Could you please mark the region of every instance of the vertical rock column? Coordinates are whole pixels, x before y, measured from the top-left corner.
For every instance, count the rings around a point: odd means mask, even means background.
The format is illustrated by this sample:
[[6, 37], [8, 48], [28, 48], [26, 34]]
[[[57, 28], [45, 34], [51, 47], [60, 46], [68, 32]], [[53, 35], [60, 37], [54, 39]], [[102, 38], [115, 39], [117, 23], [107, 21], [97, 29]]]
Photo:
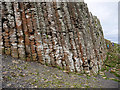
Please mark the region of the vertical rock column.
[[3, 12], [2, 17], [2, 27], [3, 41], [4, 48], [3, 53], [4, 53], [8, 55], [10, 55], [10, 47], [9, 34], [8, 20], [7, 18], [8, 16], [8, 10], [5, 2], [2, 2], [2, 14]]
[[2, 2], [0, 0], [0, 72], [1, 70], [0, 75], [0, 89], [2, 89], [2, 51], [3, 45], [2, 32], [2, 16], [1, 18], [2, 14], [1, 16], [2, 12]]
[[33, 19], [34, 21], [33, 15], [34, 17], [33, 12], [34, 14], [34, 8], [31, 7], [33, 7], [31, 3], [30, 1], [30, 3], [26, 3], [26, 5], [25, 9], [26, 11], [25, 10], [26, 16], [27, 23], [27, 27], [28, 31], [27, 29], [28, 35], [29, 36], [25, 38], [29, 41], [25, 42], [28, 44], [28, 48], [27, 46], [28, 50], [26, 48], [27, 52], [26, 50], [27, 55], [29, 55], [30, 60], [36, 61], [37, 59], [36, 49], [35, 42], [35, 37], [34, 32], [35, 34], [34, 25], [33, 27], [34, 23]]
[[[103, 65], [103, 61], [105, 59], [106, 55], [104, 55], [104, 52], [107, 50], [105, 49], [105, 42], [103, 38], [103, 32], [101, 31], [102, 29], [100, 23], [96, 16], [93, 16], [93, 22], [94, 24], [93, 24], [94, 26], [93, 27], [94, 27], [93, 33], [94, 33], [94, 37], [96, 40], [95, 39], [96, 51], [98, 55], [97, 56], [98, 57], [98, 65], [100, 70], [101, 69], [101, 67]], [[104, 49], [104, 50], [103, 50]], [[104, 55], [104, 56], [103, 55]]]
[[[69, 34], [69, 42], [67, 43], [70, 43], [72, 54], [73, 52], [73, 58], [72, 56], [74, 63], [75, 71], [77, 72], [81, 72], [82, 70], [80, 68], [80, 59], [78, 53], [76, 45], [77, 47], [77, 45], [75, 41], [76, 34], [75, 36], [76, 29], [74, 25], [74, 21], [71, 19], [73, 19], [74, 15], [72, 13], [71, 15], [71, 11], [68, 11], [71, 9], [68, 9], [64, 4], [63, 11], [64, 11], [63, 15], [66, 15], [62, 18], [64, 18], [64, 23], [66, 26], [66, 31], [68, 32], [65, 32]], [[71, 16], [73, 15], [73, 17]]]
[[21, 12], [19, 7], [19, 3], [18, 2], [14, 2], [14, 7], [15, 19], [17, 31], [18, 45], [18, 54], [20, 59], [25, 60], [26, 58], [25, 53], [24, 40], [24, 35], [22, 25], [21, 15], [20, 12]]
[[106, 50], [106, 45], [103, 33], [101, 25], [99, 19], [97, 17], [97, 23], [98, 27], [97, 31], [98, 30], [100, 36], [99, 39], [100, 40], [99, 44], [100, 48], [99, 47], [99, 52], [101, 56], [102, 61], [101, 65], [103, 65], [103, 61], [106, 59], [106, 52], [107, 48]]
[[[2, 29], [2, 2], [0, 2], [0, 55], [2, 55], [3, 47], [3, 42]], [[1, 56], [0, 58], [1, 60]]]
[[[78, 4], [79, 5], [82, 7], [81, 10], [82, 14], [80, 15], [84, 18], [81, 19], [84, 21], [83, 23], [85, 27], [84, 26], [84, 30], [85, 34], [84, 32], [85, 36], [84, 34], [84, 39], [86, 51], [87, 60], [85, 62], [86, 66], [85, 64], [86, 69], [90, 70], [89, 71], [93, 68], [95, 62], [96, 64], [97, 60], [96, 60], [94, 51], [93, 46], [94, 48], [93, 44], [90, 31], [89, 25], [89, 21], [88, 17], [89, 19], [89, 14], [87, 6], [85, 3], [79, 3], [81, 4], [77, 3], [76, 8]], [[98, 72], [94, 70], [94, 73], [96, 73]], [[97, 66], [96, 69], [97, 71]]]
[[29, 36], [28, 23], [27, 22], [29, 18], [27, 14], [28, 10], [28, 6], [27, 8], [28, 3], [24, 3], [22, 2], [21, 1], [20, 6], [22, 12], [21, 13], [23, 26], [24, 34], [25, 43], [24, 41], [25, 47], [26, 60], [29, 61], [33, 59], [30, 57], [32, 57], [31, 54], [31, 50], [30, 43]]
[[[60, 3], [60, 2], [55, 4], [57, 4], [57, 11], [59, 16], [57, 17], [59, 17], [59, 21], [60, 21], [62, 27], [60, 27], [58, 28], [59, 32], [58, 30], [59, 34], [59, 36], [58, 35], [59, 39], [60, 49], [61, 54], [65, 55], [64, 56], [60, 58], [64, 58], [62, 60], [63, 67], [66, 68], [70, 65], [67, 64], [71, 62], [67, 61], [68, 57], [69, 56], [66, 57], [67, 54], [64, 52], [66, 52], [65, 49], [66, 45], [65, 47], [64, 45], [66, 41], [67, 46], [68, 44], [67, 48], [70, 48], [68, 50], [72, 49], [70, 47], [70, 43], [68, 43], [69, 41], [69, 33], [68, 33], [66, 25], [64, 21], [65, 18], [64, 17], [65, 13], [63, 13], [63, 9], [62, 4], [64, 3]], [[64, 41], [65, 38], [67, 40]], [[62, 37], [59, 37], [60, 35]], [[63, 41], [61, 41], [62, 38]], [[61, 55], [60, 54], [60, 56], [61, 56]], [[66, 58], [67, 58], [67, 59], [66, 60]]]
[[[51, 7], [49, 2], [46, 2], [44, 9], [44, 16], [46, 27], [46, 32], [47, 42], [49, 47], [48, 51], [49, 49], [49, 53], [48, 53], [50, 57], [50, 63], [52, 66], [56, 66], [56, 55], [55, 57], [56, 48], [54, 48], [54, 44], [56, 44], [57, 41], [55, 36], [52, 36], [55, 34], [53, 34], [55, 30], [55, 29], [56, 28], [51, 25], [52, 21], [51, 23], [52, 17], [52, 12]], [[54, 42], [54, 41], [55, 41], [56, 42]]]
[[30, 2], [30, 10], [29, 14], [31, 19], [30, 20], [29, 24], [31, 25], [29, 30], [30, 36], [31, 45], [32, 57], [33, 61], [36, 61], [38, 59], [37, 56], [36, 45], [36, 43], [35, 40], [36, 42], [35, 38], [36, 36], [35, 31], [37, 30], [36, 27], [36, 19], [35, 14], [36, 10], [35, 12], [36, 8], [35, 10], [35, 3], [34, 2]]
[[18, 58], [18, 46], [17, 33], [15, 22], [15, 17], [14, 12], [13, 3], [9, 2], [7, 3], [8, 9], [9, 14], [8, 17], [9, 33], [10, 37], [11, 49], [11, 56], [15, 58]]
[[90, 24], [91, 26], [90, 17], [90, 13], [89, 12], [86, 4], [84, 4], [84, 8], [85, 6], [84, 10], [85, 12], [83, 13], [87, 13], [83, 15], [85, 15], [84, 21], [85, 20], [86, 23], [85, 23], [87, 31], [86, 33], [87, 35], [87, 40], [88, 38], [87, 43], [87, 50], [88, 64], [90, 72], [96, 74], [98, 72], [97, 59], [96, 55], [95, 54], [94, 47], [95, 47], [93, 43], [93, 37], [92, 39], [93, 35], [91, 32], [91, 29]]
[[97, 73], [98, 71], [98, 63], [99, 57], [98, 59], [98, 54], [95, 42], [96, 41], [94, 35], [93, 28], [94, 30], [93, 22], [91, 17], [91, 13], [90, 12], [89, 24], [91, 36], [93, 45], [93, 48], [95, 55], [94, 54], [95, 58], [94, 62], [91, 63], [93, 63], [92, 70], [93, 72]]
[[36, 48], [38, 59], [38, 60], [41, 64], [45, 64], [44, 60], [45, 62], [44, 58], [45, 60], [44, 56], [43, 47], [41, 34], [40, 30], [40, 26], [39, 23], [40, 25], [39, 17], [40, 19], [39, 15], [39, 11], [37, 5], [37, 3], [34, 3], [35, 9], [34, 14], [33, 18], [34, 17], [33, 23], [35, 32], [34, 31], [35, 38]]
[[34, 43], [34, 33], [32, 23], [32, 19], [31, 8], [31, 4], [30, 3], [26, 3], [26, 9], [25, 7], [26, 12], [25, 10], [27, 22], [27, 26], [28, 32], [27, 30], [29, 37], [28, 35], [29, 43], [28, 41], [29, 48], [27, 52], [28, 52], [28, 56], [30, 53], [30, 58], [29, 56], [30, 60], [35, 60], [36, 58], [34, 55], [35, 50]]
[[98, 56], [98, 63], [97, 63], [100, 70], [101, 68], [101, 66], [103, 61], [101, 55], [102, 52], [100, 50], [101, 45], [100, 44], [101, 40], [99, 39], [101, 38], [98, 28], [97, 21], [96, 17], [93, 16], [94, 22], [94, 31], [93, 29], [95, 40], [96, 38], [95, 44], [97, 49], [96, 50], [96, 51], [98, 54], [97, 58]]
[[63, 21], [64, 17], [63, 19], [62, 15], [59, 10], [61, 10], [59, 8], [61, 7], [57, 4], [61, 4], [59, 2], [56, 4], [55, 2], [54, 5], [55, 11], [57, 8], [56, 14], [55, 12], [57, 22], [58, 24], [58, 29], [61, 33], [61, 41], [63, 46], [64, 54], [67, 66], [67, 69], [72, 72], [75, 71], [74, 64], [72, 57], [73, 55], [71, 51], [70, 50], [70, 43], [68, 42], [69, 38], [68, 33], [66, 33], [65, 23], [64, 25]]
[[[38, 3], [36, 4], [36, 8], [37, 8], [37, 17], [36, 19], [38, 24], [37, 24], [37, 30], [36, 33], [37, 33], [38, 37], [36, 37], [36, 46], [37, 46], [38, 59], [39, 58], [39, 61], [40, 63], [45, 64], [45, 54], [44, 54], [44, 49], [43, 49], [43, 40], [42, 40], [42, 24], [41, 24], [41, 18], [42, 18], [41, 16], [42, 16], [42, 8], [41, 8], [41, 3]], [[37, 33], [38, 32], [38, 33]]]
[[43, 45], [44, 55], [45, 59], [45, 63], [49, 65], [50, 65], [50, 57], [49, 52], [50, 54], [49, 49], [50, 51], [48, 44], [47, 36], [46, 33], [47, 35], [46, 28], [47, 27], [46, 24], [45, 20], [46, 22], [45, 18], [47, 18], [44, 16], [48, 16], [46, 14], [45, 7], [46, 3], [40, 3], [39, 6], [40, 4], [39, 9], [40, 10], [39, 13], [40, 20], [39, 18], [41, 31], [42, 33], [41, 34]]
[[79, 43], [79, 48], [81, 49], [79, 49], [81, 53], [81, 56], [83, 64], [82, 63], [83, 68], [87, 74], [88, 73], [89, 73], [88, 63], [87, 58], [88, 58], [87, 55], [87, 47], [86, 49], [87, 42], [86, 44], [87, 38], [84, 36], [86, 36], [86, 32], [84, 23], [83, 18], [83, 14], [82, 16], [83, 12], [80, 7], [82, 7], [79, 5], [83, 3], [81, 2], [79, 3], [77, 3], [76, 6], [77, 9], [75, 10], [74, 8], [74, 12], [76, 12], [76, 14], [75, 14], [77, 18], [73, 20], [76, 20], [73, 22], [77, 22], [74, 24], [78, 24], [78, 25], [77, 29], [78, 27], [77, 34], [77, 35]]
[[51, 4], [52, 9], [53, 17], [52, 15], [53, 21], [52, 25], [53, 25], [52, 29], [53, 33], [52, 32], [53, 36], [53, 48], [55, 57], [55, 61], [56, 65], [60, 67], [60, 68], [64, 68], [62, 67], [66, 65], [63, 65], [62, 61], [63, 61], [62, 57], [60, 53], [63, 53], [61, 44], [60, 39], [59, 27], [57, 26], [57, 22], [56, 18], [59, 18], [59, 16], [57, 16], [57, 10], [56, 3], [51, 3], [52, 5]]
[[[48, 22], [48, 26], [49, 24], [48, 28], [49, 26], [48, 35], [49, 41], [50, 53], [51, 61], [51, 65], [54, 66], [56, 65], [61, 66], [57, 64], [56, 62], [57, 60], [55, 59], [57, 59], [55, 55], [56, 49], [57, 49], [55, 45], [57, 41], [56, 42], [56, 38], [57, 34], [59, 33], [56, 33], [56, 32], [56, 28], [55, 24], [53, 11], [52, 4], [53, 3], [48, 3], [50, 2], [46, 3], [47, 7], [48, 15], [47, 14]], [[56, 36], [55, 37], [55, 32], [56, 34]], [[58, 55], [59, 55], [59, 54], [58, 53]], [[61, 68], [62, 68], [63, 67], [61, 67]]]

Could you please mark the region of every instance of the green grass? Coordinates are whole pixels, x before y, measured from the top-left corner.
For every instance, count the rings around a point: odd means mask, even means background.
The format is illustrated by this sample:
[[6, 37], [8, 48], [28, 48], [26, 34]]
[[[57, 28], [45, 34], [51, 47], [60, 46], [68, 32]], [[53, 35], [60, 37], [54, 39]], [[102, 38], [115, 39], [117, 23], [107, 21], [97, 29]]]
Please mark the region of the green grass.
[[21, 68], [19, 67], [16, 68], [19, 70], [21, 70]]
[[88, 78], [86, 79], [90, 79], [90, 76], [89, 75], [85, 76]]
[[36, 80], [32, 82], [33, 85], [39, 82], [37, 81], [39, 80]]
[[116, 78], [110, 80], [112, 80], [117, 81], [115, 82], [120, 82], [120, 80], [118, 79], [114, 79]]
[[[104, 60], [104, 65], [108, 67], [106, 69], [105, 67], [100, 70], [104, 71], [105, 69], [108, 70], [110, 66], [111, 67], [115, 67], [116, 65], [117, 63], [118, 65], [118, 56], [115, 55], [115, 54], [108, 52], [107, 55], [105, 62]], [[111, 58], [111, 56], [112, 56], [112, 57]]]
[[48, 35], [45, 36], [48, 38]]
[[48, 66], [48, 63], [45, 63], [46, 66]]
[[55, 67], [61, 70], [63, 70], [60, 66], [56, 65]]
[[102, 77], [106, 77], [106, 75], [102, 75]]
[[102, 71], [106, 71], [104, 70], [109, 71], [110, 68], [115, 68], [114, 71], [115, 72], [109, 72], [112, 73], [117, 77], [120, 77], [120, 74], [116, 73], [120, 71], [118, 71], [120, 68], [120, 62], [118, 56], [119, 54], [120, 56], [120, 47], [119, 49], [120, 46], [120, 45], [119, 45], [115, 43], [114, 42], [114, 46], [113, 47], [111, 42], [107, 40], [105, 41], [107, 41], [106, 44], [106, 45], [109, 44], [110, 46], [110, 48], [106, 50], [108, 51], [107, 54], [106, 60], [104, 60], [104, 64], [101, 70]]
[[19, 76], [24, 77], [24, 75], [23, 74], [19, 74]]
[[12, 79], [9, 75], [7, 78], [8, 80], [12, 80]]
[[120, 75], [115, 72], [109, 72], [112, 73], [117, 77], [120, 77]]
[[108, 72], [110, 68], [108, 67], [106, 67], [106, 69]]
[[27, 65], [26, 66], [25, 64], [24, 69], [27, 69]]
[[44, 81], [48, 79], [44, 78], [43, 77]]
[[105, 71], [106, 69], [104, 66], [101, 70], [101, 71]]
[[73, 84], [74, 88], [81, 88], [83, 86], [80, 84], [74, 84], [74, 86]]
[[85, 88], [90, 88], [90, 86], [86, 85]]

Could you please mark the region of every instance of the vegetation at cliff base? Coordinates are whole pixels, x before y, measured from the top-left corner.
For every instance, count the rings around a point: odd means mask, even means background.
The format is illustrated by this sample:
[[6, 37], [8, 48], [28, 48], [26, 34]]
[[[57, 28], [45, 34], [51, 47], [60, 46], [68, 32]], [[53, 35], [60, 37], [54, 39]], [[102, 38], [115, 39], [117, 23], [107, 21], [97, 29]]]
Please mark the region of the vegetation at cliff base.
[[105, 61], [104, 62], [103, 69], [102, 67], [101, 71], [110, 71], [110, 73], [112, 73], [119, 78], [120, 78], [120, 47], [119, 49], [120, 45], [109, 41], [110, 40], [106, 40], [106, 46], [109, 45], [109, 47], [107, 47], [107, 56]]

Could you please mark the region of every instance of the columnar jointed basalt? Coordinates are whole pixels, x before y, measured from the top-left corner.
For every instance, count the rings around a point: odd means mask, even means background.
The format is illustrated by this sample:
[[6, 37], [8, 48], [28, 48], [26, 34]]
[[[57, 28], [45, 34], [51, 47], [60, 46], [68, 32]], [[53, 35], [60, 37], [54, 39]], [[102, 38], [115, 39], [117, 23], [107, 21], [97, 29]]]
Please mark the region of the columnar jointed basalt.
[[97, 18], [97, 17], [92, 15], [88, 10], [87, 5], [83, 2], [63, 2], [65, 3], [59, 2], [2, 2], [2, 32], [0, 32], [0, 37], [3, 43], [3, 54], [11, 55], [13, 57], [23, 59], [29, 61], [38, 61], [43, 64], [46, 64], [52, 66], [59, 67], [66, 70], [73, 72], [77, 72], [81, 73], [85, 71], [87, 73], [97, 73], [99, 69], [101, 69], [102, 64], [106, 57], [106, 47], [102, 29], [100, 22]]

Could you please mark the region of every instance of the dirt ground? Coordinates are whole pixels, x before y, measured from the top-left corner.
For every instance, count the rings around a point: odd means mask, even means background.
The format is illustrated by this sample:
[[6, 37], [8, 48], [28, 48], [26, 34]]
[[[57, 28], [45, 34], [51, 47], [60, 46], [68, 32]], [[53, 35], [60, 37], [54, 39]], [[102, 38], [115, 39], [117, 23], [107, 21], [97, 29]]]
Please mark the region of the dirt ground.
[[37, 62], [28, 62], [21, 60], [12, 58], [12, 57], [4, 55], [2, 55], [2, 76], [3, 78], [2, 83], [2, 87], [5, 88], [120, 88], [120, 82], [113, 80], [116, 79], [116, 80], [120, 79], [113, 74], [108, 71], [104, 72], [100, 72], [100, 75], [94, 76], [90, 76], [83, 74], [67, 73], [67, 72], [63, 70], [59, 70], [58, 68], [50, 67], [43, 65]]

